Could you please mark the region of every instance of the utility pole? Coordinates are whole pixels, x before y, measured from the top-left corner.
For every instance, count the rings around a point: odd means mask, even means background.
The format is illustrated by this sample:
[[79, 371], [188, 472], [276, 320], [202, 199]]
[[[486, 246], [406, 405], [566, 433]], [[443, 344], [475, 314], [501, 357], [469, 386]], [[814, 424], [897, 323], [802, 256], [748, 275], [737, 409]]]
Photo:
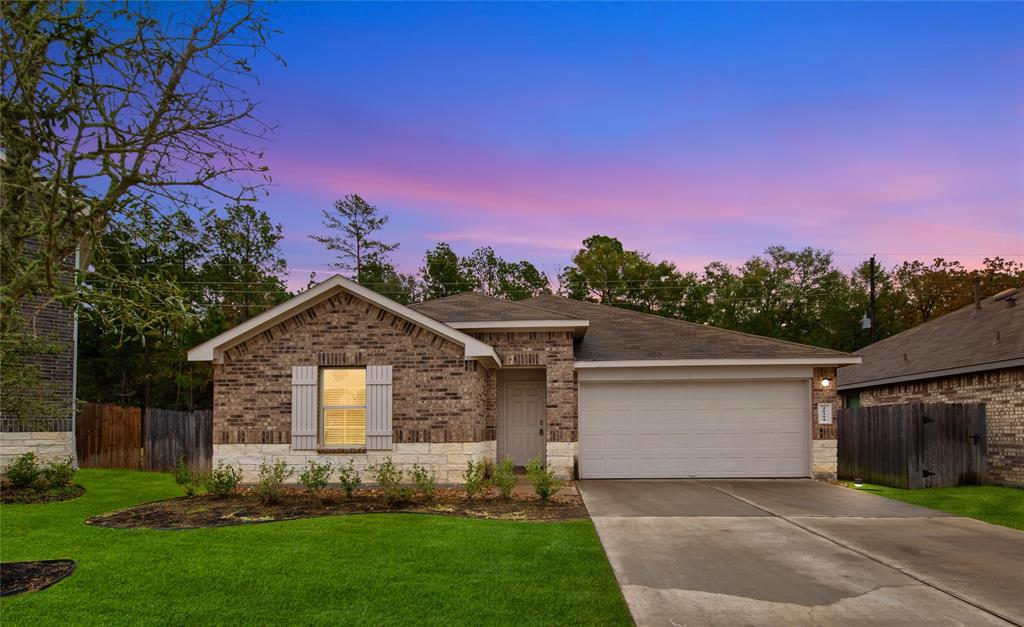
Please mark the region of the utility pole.
[[869, 310], [870, 328], [869, 339], [870, 343], [874, 343], [876, 339], [876, 318], [875, 314], [876, 294], [876, 285], [875, 281], [876, 275], [876, 265], [875, 256], [872, 255], [869, 262]]

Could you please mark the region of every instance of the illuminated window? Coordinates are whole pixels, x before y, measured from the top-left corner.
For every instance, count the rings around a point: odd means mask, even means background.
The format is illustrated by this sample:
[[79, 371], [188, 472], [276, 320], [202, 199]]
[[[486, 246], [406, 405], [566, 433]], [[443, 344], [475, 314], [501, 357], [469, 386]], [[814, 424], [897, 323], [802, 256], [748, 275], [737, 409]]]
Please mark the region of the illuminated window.
[[321, 407], [322, 445], [336, 447], [364, 447], [366, 426], [366, 369], [338, 368], [321, 369]]

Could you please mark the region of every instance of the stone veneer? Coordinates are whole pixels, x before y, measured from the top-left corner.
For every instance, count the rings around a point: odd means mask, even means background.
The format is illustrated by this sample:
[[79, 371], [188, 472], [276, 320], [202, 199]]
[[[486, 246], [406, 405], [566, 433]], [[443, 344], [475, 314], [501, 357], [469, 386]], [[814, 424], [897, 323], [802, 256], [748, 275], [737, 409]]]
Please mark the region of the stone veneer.
[[[814, 368], [811, 383], [811, 411], [812, 447], [811, 452], [812, 476], [817, 479], [837, 479], [837, 437], [836, 422], [841, 405], [837, 389], [837, 376], [836, 368]], [[833, 403], [833, 423], [829, 425], [818, 425], [818, 408], [819, 403]], [[830, 383], [829, 387], [823, 387], [822, 382], [824, 378], [828, 378]]]
[[844, 396], [859, 395], [860, 406], [886, 405], [912, 403], [986, 403], [989, 480], [994, 483], [1024, 487], [1024, 366], [992, 371], [845, 391]]
[[578, 453], [578, 442], [556, 442], [548, 441], [546, 447], [546, 465], [555, 472], [557, 478], [562, 479], [571, 479], [575, 477], [576, 468]]
[[311, 459], [319, 462], [332, 461], [336, 465], [346, 465], [350, 460], [364, 482], [371, 483], [373, 479], [366, 470], [367, 466], [388, 457], [403, 470], [409, 471], [414, 463], [436, 471], [439, 483], [463, 483], [463, 475], [468, 461], [481, 462], [485, 460], [495, 461], [495, 441], [458, 443], [396, 443], [392, 450], [350, 454], [324, 454], [313, 451], [292, 451], [290, 445], [272, 444], [214, 444], [213, 465], [223, 462], [241, 468], [244, 482], [250, 483], [257, 481], [260, 464], [265, 461], [270, 463], [282, 458], [295, 471], [287, 482], [296, 484], [299, 474]]
[[36, 431], [34, 432], [6, 432], [0, 433], [0, 467], [5, 467], [17, 457], [29, 452], [33, 452], [38, 460], [43, 461], [59, 458], [67, 458], [72, 456], [72, 432]]

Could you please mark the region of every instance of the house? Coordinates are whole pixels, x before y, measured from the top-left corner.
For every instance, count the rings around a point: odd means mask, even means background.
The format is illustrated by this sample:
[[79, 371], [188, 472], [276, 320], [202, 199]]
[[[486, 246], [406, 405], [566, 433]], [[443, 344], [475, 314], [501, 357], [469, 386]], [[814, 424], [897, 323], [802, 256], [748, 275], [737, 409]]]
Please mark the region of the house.
[[1024, 291], [1010, 289], [893, 336], [865, 348], [856, 353], [863, 358], [862, 364], [842, 367], [840, 390], [847, 407], [913, 403], [986, 403], [989, 478], [992, 482], [1024, 487], [1024, 305], [1017, 303]]
[[189, 359], [214, 362], [214, 460], [240, 465], [251, 480], [262, 460], [279, 457], [298, 467], [311, 459], [353, 459], [358, 469], [387, 455], [403, 467], [416, 463], [436, 468], [442, 481], [459, 482], [467, 461], [511, 457], [518, 466], [538, 456], [563, 477], [606, 478], [663, 477], [781, 477], [834, 476], [836, 468], [835, 426], [832, 422], [837, 367], [861, 360], [848, 354], [552, 296], [512, 302], [470, 293], [404, 306], [338, 275], [189, 351]]

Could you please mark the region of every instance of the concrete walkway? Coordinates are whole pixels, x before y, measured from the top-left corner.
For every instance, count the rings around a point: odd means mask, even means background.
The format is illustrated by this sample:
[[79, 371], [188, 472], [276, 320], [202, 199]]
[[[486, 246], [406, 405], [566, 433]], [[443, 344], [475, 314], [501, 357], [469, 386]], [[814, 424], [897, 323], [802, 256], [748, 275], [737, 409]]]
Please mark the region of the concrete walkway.
[[807, 480], [638, 480], [630, 481], [581, 481], [578, 485], [635, 620], [640, 625], [822, 625], [928, 624], [951, 625], [1024, 625], [1024, 533], [824, 483]]

